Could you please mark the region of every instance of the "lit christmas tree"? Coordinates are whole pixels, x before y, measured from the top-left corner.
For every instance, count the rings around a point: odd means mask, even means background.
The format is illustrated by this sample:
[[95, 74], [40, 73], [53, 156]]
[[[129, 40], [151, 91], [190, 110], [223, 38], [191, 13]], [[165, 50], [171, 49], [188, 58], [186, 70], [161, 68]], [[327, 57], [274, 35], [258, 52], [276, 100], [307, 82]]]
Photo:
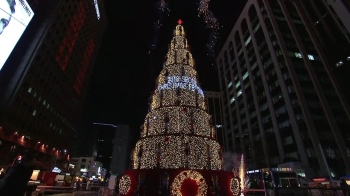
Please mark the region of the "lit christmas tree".
[[[141, 138], [137, 143], [131, 157], [132, 161], [132, 170], [126, 171], [119, 185], [124, 195], [132, 195], [136, 193], [139, 195], [194, 195], [218, 195], [237, 195], [234, 193], [239, 193], [239, 181], [229, 172], [220, 171], [222, 167], [222, 150], [219, 144], [215, 139], [215, 127], [212, 123], [211, 117], [206, 111], [206, 106], [202, 89], [198, 86], [197, 74], [191, 52], [190, 52], [184, 29], [180, 19], [174, 31], [174, 36], [170, 44], [163, 68], [157, 80], [156, 88], [150, 99], [149, 106], [149, 111], [141, 128]], [[225, 180], [228, 183], [222, 184]], [[223, 185], [228, 187], [218, 187]], [[155, 188], [157, 192], [153, 191]]]

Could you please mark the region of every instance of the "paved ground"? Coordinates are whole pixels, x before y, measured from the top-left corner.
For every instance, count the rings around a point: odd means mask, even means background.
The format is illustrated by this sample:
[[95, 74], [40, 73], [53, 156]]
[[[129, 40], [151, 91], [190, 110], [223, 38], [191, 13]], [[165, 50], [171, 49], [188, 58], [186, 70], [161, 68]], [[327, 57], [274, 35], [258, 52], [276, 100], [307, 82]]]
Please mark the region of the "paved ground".
[[[53, 196], [101, 196], [103, 195], [98, 195], [98, 193], [96, 192], [78, 192], [76, 193], [65, 193], [50, 195]], [[108, 190], [107, 188], [106, 192], [105, 190], [103, 196], [111, 196], [111, 192], [109, 195]]]

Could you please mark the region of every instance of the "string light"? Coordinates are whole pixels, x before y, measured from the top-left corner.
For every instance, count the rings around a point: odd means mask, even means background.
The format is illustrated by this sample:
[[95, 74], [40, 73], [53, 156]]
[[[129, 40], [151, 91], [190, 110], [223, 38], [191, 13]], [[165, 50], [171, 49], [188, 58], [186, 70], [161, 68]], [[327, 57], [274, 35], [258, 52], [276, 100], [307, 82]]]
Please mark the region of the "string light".
[[123, 195], [125, 195], [129, 192], [131, 183], [130, 177], [126, 175], [125, 175], [120, 179], [119, 186], [119, 193]]
[[230, 188], [231, 190], [233, 195], [239, 195], [240, 191], [240, 184], [238, 179], [236, 178], [232, 178], [230, 184]]
[[[210, 123], [210, 115], [205, 112], [204, 110], [192, 107], [168, 106], [170, 107], [165, 107], [159, 108], [148, 113], [145, 119], [142, 134], [141, 136], [143, 137], [155, 135], [172, 134], [192, 134], [201, 136], [205, 137], [209, 137], [213, 136], [211, 129], [213, 127]], [[168, 121], [164, 120], [168, 117]]]
[[198, 186], [198, 191], [197, 196], [205, 196], [207, 193], [207, 189], [208, 187], [203, 177], [199, 172], [191, 170], [186, 170], [188, 171], [184, 171], [177, 175], [174, 180], [171, 187], [171, 191], [172, 195], [177, 196], [182, 196], [181, 189], [182, 183], [185, 181], [183, 180], [190, 179], [196, 181], [196, 183]]
[[[202, 169], [221, 170], [221, 162], [220, 155], [221, 151], [220, 146], [216, 141], [209, 139], [201, 137], [193, 136], [186, 136], [166, 135], [164, 136], [153, 136], [148, 138], [144, 138], [138, 141], [135, 148], [135, 152], [133, 158], [133, 169], [155, 169], [159, 166], [160, 169], [177, 169], [181, 168], [198, 169]], [[186, 157], [186, 143], [189, 147], [188, 162], [187, 164]], [[209, 153], [203, 146], [209, 145]], [[157, 158], [158, 154], [156, 153], [160, 150], [160, 155], [159, 159]], [[208, 158], [209, 154], [211, 156], [208, 163]], [[159, 164], [157, 164], [157, 160], [159, 160]], [[160, 144], [160, 149], [157, 148]], [[210, 165], [210, 168], [207, 166]]]
[[170, 12], [169, 8], [168, 7], [167, 3], [165, 3], [165, 0], [161, 0], [160, 3], [159, 9], [163, 12], [166, 12], [164, 11]]
[[208, 28], [212, 30], [211, 36], [208, 43], [209, 52], [211, 56], [214, 55], [214, 47], [219, 37], [219, 24], [217, 20], [214, 16], [212, 12], [209, 10], [209, 6], [210, 0], [200, 0], [198, 8], [198, 17], [202, 16], [207, 28]]
[[157, 82], [156, 89], [151, 97], [149, 112], [146, 116], [141, 131], [141, 139], [137, 142], [132, 155], [132, 169], [177, 169], [181, 168], [194, 169], [220, 170], [222, 166], [221, 149], [219, 143], [215, 141], [215, 128], [211, 122], [211, 117], [206, 111], [206, 107], [203, 93], [198, 84], [197, 73], [194, 67], [194, 63], [191, 52], [189, 50], [188, 45], [183, 26], [179, 22], [174, 31], [174, 36], [170, 43], [168, 52], [163, 69], [159, 75]]

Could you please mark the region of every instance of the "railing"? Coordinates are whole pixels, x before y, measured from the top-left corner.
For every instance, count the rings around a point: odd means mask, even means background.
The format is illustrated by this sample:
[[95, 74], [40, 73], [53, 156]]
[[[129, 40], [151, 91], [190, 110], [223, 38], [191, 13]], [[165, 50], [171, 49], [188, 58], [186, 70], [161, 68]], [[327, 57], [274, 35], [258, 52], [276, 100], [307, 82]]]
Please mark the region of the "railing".
[[265, 194], [265, 190], [263, 189], [248, 189], [244, 195], [247, 196], [264, 196]]
[[76, 187], [50, 186], [37, 186], [35, 192], [34, 191], [32, 195], [43, 196], [49, 195], [76, 196], [101, 196], [106, 195], [107, 191], [108, 193], [108, 188], [105, 186], [96, 185], [92, 184], [88, 184], [84, 183], [86, 184], [80, 184]]
[[277, 188], [274, 195], [283, 196], [348, 196], [349, 192], [350, 189], [346, 188]]
[[74, 193], [74, 187], [70, 187], [54, 186], [37, 186], [35, 191], [34, 194], [35, 195], [40, 196], [51, 195], [65, 193]]
[[312, 188], [306, 187], [308, 188], [285, 188], [265, 189], [267, 190], [261, 189], [248, 189], [247, 192], [243, 195], [248, 196], [350, 196], [350, 188]]

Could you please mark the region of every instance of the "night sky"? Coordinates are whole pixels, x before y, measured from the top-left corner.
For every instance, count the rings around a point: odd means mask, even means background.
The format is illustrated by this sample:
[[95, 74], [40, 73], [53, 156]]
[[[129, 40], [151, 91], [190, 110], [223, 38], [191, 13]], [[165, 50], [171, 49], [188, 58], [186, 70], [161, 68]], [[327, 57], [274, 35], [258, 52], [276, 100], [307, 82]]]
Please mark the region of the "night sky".
[[[183, 25], [187, 34], [187, 38], [194, 58], [196, 62], [196, 68], [198, 72], [200, 84], [203, 90], [219, 91], [217, 67], [212, 64], [206, 46], [209, 39], [209, 30], [205, 28], [205, 24], [202, 18], [198, 17], [197, 4], [199, 0], [168, 0], [170, 12], [169, 16], [165, 15], [163, 19], [163, 26], [156, 33], [154, 24], [159, 18], [157, 11], [157, 1], [147, 0], [138, 1], [126, 0], [105, 0], [105, 3], [108, 25], [94, 70], [85, 107], [84, 115], [86, 119], [85, 123], [97, 122], [130, 125], [133, 133], [134, 141], [138, 140], [140, 127], [147, 112], [148, 99], [155, 87], [155, 80], [162, 68], [168, 45], [173, 35], [172, 32], [176, 25], [179, 18], [183, 19]], [[210, 9], [218, 20], [220, 24], [220, 38], [216, 45], [216, 52], [218, 52], [233, 26], [246, 1], [242, 0], [211, 0]], [[152, 43], [156, 43], [156, 48], [148, 55]]]

